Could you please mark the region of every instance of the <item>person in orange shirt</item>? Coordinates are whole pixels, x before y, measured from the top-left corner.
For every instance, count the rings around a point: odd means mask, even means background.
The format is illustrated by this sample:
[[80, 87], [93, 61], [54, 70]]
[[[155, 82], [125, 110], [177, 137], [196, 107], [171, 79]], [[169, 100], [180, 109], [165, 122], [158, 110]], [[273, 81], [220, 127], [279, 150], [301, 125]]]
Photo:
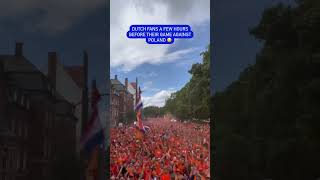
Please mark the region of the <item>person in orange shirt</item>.
[[161, 176], [162, 172], [161, 168], [159, 164], [157, 164], [156, 167], [156, 174], [159, 178]]
[[150, 180], [152, 177], [152, 173], [150, 169], [149, 168], [145, 168], [144, 175], [144, 180]]
[[127, 175], [129, 178], [133, 178], [134, 176], [134, 170], [132, 165], [131, 163], [127, 169]]
[[163, 174], [161, 175], [160, 180], [170, 180], [171, 178], [170, 174], [168, 169], [165, 169]]

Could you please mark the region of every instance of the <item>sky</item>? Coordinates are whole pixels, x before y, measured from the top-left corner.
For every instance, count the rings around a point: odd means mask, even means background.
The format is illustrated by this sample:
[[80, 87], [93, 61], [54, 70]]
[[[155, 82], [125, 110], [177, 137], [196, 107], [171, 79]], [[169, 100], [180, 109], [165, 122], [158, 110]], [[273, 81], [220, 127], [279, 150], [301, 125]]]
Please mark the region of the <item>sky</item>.
[[79, 65], [83, 63], [83, 57], [82, 53], [84, 49], [87, 50], [89, 58], [89, 82], [95, 78], [101, 91], [106, 92], [106, 81], [109, 77], [107, 70], [109, 66], [108, 59], [106, 52], [107, 45], [106, 38], [106, 33], [107, 27], [106, 23], [107, 13], [107, 1], [103, 0], [70, 0], [66, 1], [62, 0], [30, 0], [26, 1], [14, 0], [6, 1], [0, 1], [0, 54], [14, 54], [15, 41], [20, 41], [24, 43], [24, 56], [41, 70], [45, 69], [47, 65], [48, 51], [57, 51], [59, 62], [66, 65]]
[[220, 0], [213, 0], [213, 15], [212, 19], [213, 25], [213, 49], [211, 65], [211, 87], [212, 93], [224, 90], [233, 81], [237, 79], [241, 71], [249, 65], [254, 63], [256, 55], [262, 47], [262, 44], [260, 43], [249, 34], [249, 29], [258, 24], [264, 9], [275, 5], [280, 2], [289, 5], [293, 4], [294, 0]]
[[[135, 81], [136, 77], [138, 78], [138, 83], [143, 92], [142, 95], [144, 106], [163, 106], [170, 94], [180, 89], [189, 81], [190, 77], [189, 71], [193, 63], [201, 62], [201, 58], [200, 53], [205, 51], [210, 41], [210, 0], [160, 0], [156, 1], [144, 0], [111, 0], [110, 25], [111, 29], [110, 44], [110, 52], [111, 78], [117, 75], [119, 80], [123, 82], [125, 78], [129, 78], [130, 82]], [[146, 43], [144, 39], [127, 39], [126, 34], [130, 26], [136, 24], [186, 24], [190, 25], [194, 35], [193, 39], [176, 39], [173, 44], [151, 45]]]
[[[145, 105], [163, 105], [165, 97], [184, 86], [190, 78], [188, 71], [193, 63], [201, 62], [200, 52], [204, 50], [209, 42], [209, 0], [160, 0], [151, 2], [147, 0], [111, 0], [111, 55], [111, 78], [117, 73], [121, 82], [126, 77], [133, 82], [137, 76], [144, 92]], [[16, 0], [5, 0], [0, 2], [0, 54], [13, 54], [15, 41], [24, 41], [24, 52], [26, 57], [42, 70], [47, 64], [47, 51], [57, 51], [60, 62], [67, 65], [82, 64], [82, 50], [87, 49], [89, 56], [89, 80], [96, 79], [101, 92], [106, 92], [106, 82], [109, 78], [108, 70], [109, 58], [106, 53], [108, 46], [106, 39], [107, 26], [106, 21], [108, 14], [106, 6], [109, 2], [105, 0], [30, 0], [26, 1]], [[279, 2], [292, 3], [293, 0], [210, 0], [213, 5], [213, 47], [211, 67], [211, 90], [216, 91], [221, 91], [233, 81], [237, 79], [240, 72], [249, 64], [254, 63], [256, 54], [260, 49], [262, 45], [248, 34], [248, 29], [259, 22], [263, 10]], [[179, 23], [190, 24], [195, 35], [193, 39], [178, 39], [171, 45], [161, 45], [149, 46], [144, 40], [127, 39], [124, 34], [128, 29], [130, 25], [138, 22], [151, 23]]]

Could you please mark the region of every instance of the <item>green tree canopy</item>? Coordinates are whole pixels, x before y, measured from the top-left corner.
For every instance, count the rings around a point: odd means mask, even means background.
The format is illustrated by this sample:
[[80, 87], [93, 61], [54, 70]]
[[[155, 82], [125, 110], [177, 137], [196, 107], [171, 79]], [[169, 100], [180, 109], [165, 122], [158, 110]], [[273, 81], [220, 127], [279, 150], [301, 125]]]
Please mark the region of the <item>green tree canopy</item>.
[[[320, 34], [320, 0], [299, 0], [296, 5], [291, 7], [280, 4], [265, 10], [259, 23], [250, 30], [250, 34], [263, 43], [263, 47], [256, 57], [256, 62], [248, 67], [240, 74], [239, 79], [230, 84], [224, 91], [216, 93], [212, 98], [212, 112], [216, 129], [214, 133], [215, 145], [217, 149], [216, 154], [216, 166], [225, 165], [233, 169], [233, 173], [225, 171], [226, 167], [217, 168], [217, 177], [223, 179], [234, 179], [234, 177], [244, 177], [240, 179], [261, 179], [265, 178], [280, 179], [314, 179], [320, 177], [320, 172], [317, 164], [320, 160], [320, 154], [315, 152], [320, 151], [320, 130], [320, 93]], [[237, 167], [248, 168], [241, 171], [236, 171]], [[228, 150], [233, 145], [236, 152]], [[229, 157], [234, 157], [231, 165]], [[240, 159], [246, 156], [246, 160]], [[196, 68], [193, 72], [198, 73]], [[248, 150], [252, 153], [247, 154]]]
[[172, 94], [166, 101], [163, 112], [172, 114], [178, 118], [182, 120], [190, 120], [194, 118], [197, 119], [209, 119], [210, 91], [210, 52], [209, 47], [203, 52], [199, 55], [202, 57], [202, 62], [200, 63], [193, 64], [191, 69], [188, 71], [192, 76], [190, 80], [183, 88], [176, 92]]

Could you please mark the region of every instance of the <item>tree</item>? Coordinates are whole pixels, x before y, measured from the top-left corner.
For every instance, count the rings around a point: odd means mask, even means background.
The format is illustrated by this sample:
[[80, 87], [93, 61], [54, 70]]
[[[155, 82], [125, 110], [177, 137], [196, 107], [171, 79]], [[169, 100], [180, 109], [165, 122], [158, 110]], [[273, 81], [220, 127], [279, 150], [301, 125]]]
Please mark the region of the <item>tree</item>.
[[129, 124], [134, 122], [136, 117], [135, 112], [133, 110], [129, 110], [131, 111], [125, 113], [125, 114], [121, 119], [120, 117], [120, 122], [125, 124]]
[[152, 118], [161, 116], [165, 115], [163, 113], [163, 111], [161, 111], [162, 108], [155, 106], [149, 106], [143, 109], [143, 113], [144, 117], [148, 118]]
[[206, 50], [200, 54], [202, 58], [202, 63], [197, 63], [192, 65], [192, 68], [188, 71], [192, 76], [189, 82], [181, 89], [175, 93], [172, 94], [168, 100], [167, 98], [165, 105], [163, 109], [164, 112], [172, 114], [178, 118], [182, 120], [190, 120], [194, 118], [197, 119], [208, 119], [210, 114], [210, 108], [209, 110], [210, 100], [210, 52], [209, 47]]
[[[320, 124], [320, 114], [319, 110], [320, 104], [320, 55], [320, 38], [319, 34], [320, 24], [320, 2], [316, 0], [299, 0], [294, 8], [280, 4], [265, 10], [258, 25], [250, 30], [250, 34], [263, 43], [263, 47], [256, 57], [256, 62], [248, 67], [240, 74], [239, 78], [228, 86], [224, 91], [215, 93], [212, 99], [212, 113], [215, 118], [215, 133], [217, 166], [228, 164], [229, 169], [234, 169], [238, 167], [248, 167], [248, 173], [233, 171], [234, 177], [242, 177], [246, 179], [260, 179], [269, 177], [275, 179], [314, 179], [320, 176], [316, 163], [320, 160], [319, 150], [320, 150], [319, 134]], [[228, 163], [228, 157], [241, 156], [246, 156], [249, 161], [244, 161], [239, 159], [233, 159], [233, 165]], [[217, 177], [224, 179], [229, 174], [218, 168]], [[231, 144], [237, 144], [237, 152], [227, 151]], [[198, 66], [192, 71], [198, 75]], [[249, 151], [253, 153], [246, 154]]]

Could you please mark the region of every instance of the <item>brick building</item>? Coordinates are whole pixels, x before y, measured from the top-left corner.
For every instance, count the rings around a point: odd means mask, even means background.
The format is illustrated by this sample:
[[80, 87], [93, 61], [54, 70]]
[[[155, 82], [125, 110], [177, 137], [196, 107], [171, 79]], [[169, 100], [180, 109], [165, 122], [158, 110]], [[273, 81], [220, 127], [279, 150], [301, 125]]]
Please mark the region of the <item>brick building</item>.
[[[84, 69], [83, 65], [71, 66], [65, 66], [59, 61], [58, 56], [56, 52], [48, 52], [48, 69], [46, 70], [46, 74], [50, 80], [53, 84], [57, 93], [64, 99], [71, 104], [74, 105], [73, 114], [76, 119], [70, 119], [66, 120], [65, 117], [63, 119], [56, 115], [56, 122], [61, 124], [63, 126], [67, 126], [72, 124], [76, 127], [61, 127], [62, 129], [66, 129], [73, 130], [65, 133], [69, 134], [69, 137], [74, 138], [69, 140], [69, 145], [73, 144], [72, 148], [76, 147], [71, 151], [75, 151], [79, 157], [80, 153], [80, 139], [82, 131], [82, 119], [81, 115], [82, 111], [82, 92], [85, 85], [84, 78]], [[65, 121], [70, 121], [69, 123], [65, 124]]]
[[118, 80], [117, 75], [115, 75], [115, 78], [111, 80], [111, 124], [112, 126], [116, 126], [119, 122], [124, 120], [129, 112], [132, 112], [134, 109], [134, 95], [129, 92], [128, 89], [128, 80], [129, 79], [125, 78], [125, 85], [124, 85]]
[[[111, 114], [111, 126], [116, 126], [117, 122], [119, 122], [120, 102], [120, 94], [117, 88], [114, 87], [116, 86], [112, 86], [110, 92], [111, 90], [111, 112], [110, 110]], [[111, 84], [114, 84], [115, 82], [115, 80], [111, 80]]]
[[23, 43], [16, 43], [15, 55], [0, 55], [0, 179], [6, 180], [9, 179], [26, 180], [48, 179], [50, 175], [50, 165], [57, 155], [58, 150], [63, 149], [65, 154], [72, 154], [75, 150], [75, 127], [77, 118], [74, 115], [75, 108], [73, 104], [68, 102], [63, 96], [56, 91], [55, 85], [45, 74], [40, 71], [27, 59], [23, 55]]

